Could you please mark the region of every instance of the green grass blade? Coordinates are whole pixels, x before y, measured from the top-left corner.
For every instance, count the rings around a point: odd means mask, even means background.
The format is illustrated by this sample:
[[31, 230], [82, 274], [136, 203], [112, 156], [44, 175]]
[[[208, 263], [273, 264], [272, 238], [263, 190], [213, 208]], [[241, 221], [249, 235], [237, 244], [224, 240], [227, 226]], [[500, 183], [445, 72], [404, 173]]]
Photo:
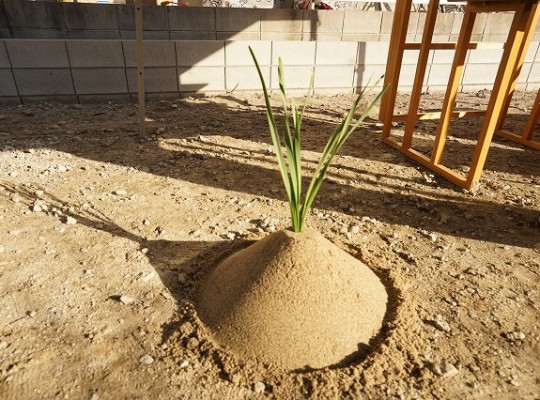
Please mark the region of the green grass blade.
[[262, 85], [265, 102], [270, 133], [277, 159], [280, 172], [286, 191], [289, 201], [292, 200], [291, 186], [289, 181], [289, 177], [287, 171], [287, 167], [282, 152], [281, 143], [277, 126], [270, 102], [270, 100], [266, 84], [260, 67], [252, 48], [249, 46], [249, 50], [253, 59]]

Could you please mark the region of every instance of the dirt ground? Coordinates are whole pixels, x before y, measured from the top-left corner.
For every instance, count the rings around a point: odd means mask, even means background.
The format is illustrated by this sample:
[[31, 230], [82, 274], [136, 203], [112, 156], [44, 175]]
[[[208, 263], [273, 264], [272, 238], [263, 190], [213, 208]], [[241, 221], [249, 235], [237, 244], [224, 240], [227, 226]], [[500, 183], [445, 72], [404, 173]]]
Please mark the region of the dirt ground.
[[[218, 347], [198, 318], [195, 293], [202, 278], [226, 256], [271, 232], [289, 227], [288, 209], [271, 147], [262, 98], [252, 93], [152, 101], [147, 108], [147, 136], [139, 138], [136, 106], [112, 104], [84, 105], [44, 104], [0, 107], [0, 399], [235, 399], [258, 398], [297, 399], [540, 399], [540, 226], [540, 152], [496, 137], [480, 183], [473, 191], [462, 190], [380, 142], [381, 123], [371, 118], [345, 145], [330, 172], [307, 223], [344, 250], [365, 262], [383, 281], [390, 297], [385, 324], [365, 355], [343, 365], [315, 370], [309, 368], [288, 372], [240, 358]], [[306, 164], [312, 166], [334, 124], [352, 102], [352, 96], [314, 97], [306, 115], [304, 142]], [[457, 170], [465, 171], [481, 119], [455, 120], [448, 143], [446, 163]], [[535, 95], [518, 93], [508, 118], [511, 130], [520, 131]], [[415, 145], [422, 150], [433, 140], [434, 123], [422, 122]], [[482, 92], [459, 95], [459, 106], [481, 107], [487, 100]], [[433, 108], [441, 101], [441, 95], [425, 94], [422, 108]]]

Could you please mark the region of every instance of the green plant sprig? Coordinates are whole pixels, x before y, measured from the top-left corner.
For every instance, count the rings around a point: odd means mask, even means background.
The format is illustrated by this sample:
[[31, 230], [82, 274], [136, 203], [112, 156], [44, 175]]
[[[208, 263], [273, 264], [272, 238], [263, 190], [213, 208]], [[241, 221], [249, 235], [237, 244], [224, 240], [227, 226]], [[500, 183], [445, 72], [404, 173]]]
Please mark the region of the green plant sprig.
[[290, 208], [293, 232], [302, 232], [308, 213], [325, 178], [328, 169], [334, 157], [347, 139], [364, 120], [382, 96], [384, 89], [380, 92], [361, 115], [355, 121], [354, 117], [358, 110], [365, 95], [371, 92], [378, 84], [380, 79], [368, 88], [362, 90], [345, 117], [338, 125], [330, 136], [320, 158], [302, 202], [301, 132], [301, 125], [308, 99], [313, 92], [314, 84], [314, 77], [312, 73], [308, 91], [303, 106], [299, 110], [293, 98], [290, 102], [287, 97], [282, 60], [279, 57], [278, 66], [279, 91], [284, 117], [284, 138], [286, 158], [284, 156], [281, 144], [281, 138], [273, 112], [267, 87], [260, 67], [252, 48], [248, 47], [255, 64], [262, 85], [269, 128], [280, 172], [285, 188]]

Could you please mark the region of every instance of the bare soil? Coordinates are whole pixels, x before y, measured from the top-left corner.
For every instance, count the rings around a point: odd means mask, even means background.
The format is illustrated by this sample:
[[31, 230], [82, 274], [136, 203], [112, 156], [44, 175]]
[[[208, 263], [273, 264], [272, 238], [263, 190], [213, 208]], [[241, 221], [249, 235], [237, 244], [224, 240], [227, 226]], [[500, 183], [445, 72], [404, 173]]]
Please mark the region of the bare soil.
[[[298, 399], [429, 399], [540, 399], [539, 271], [540, 267], [540, 152], [497, 138], [493, 142], [481, 183], [472, 191], [462, 190], [380, 142], [381, 123], [372, 118], [346, 143], [330, 172], [308, 221], [309, 226], [370, 267], [383, 281], [389, 295], [389, 310], [380, 335], [363, 354], [337, 367], [288, 372], [220, 349], [198, 317], [195, 293], [201, 280], [224, 258], [270, 232], [289, 227], [288, 210], [269, 139], [262, 98], [254, 93], [189, 98], [149, 103], [147, 135], [139, 138], [136, 106], [115, 104], [81, 105], [42, 104], [0, 108], [0, 399], [234, 399], [257, 398]], [[336, 122], [352, 101], [352, 96], [316, 97], [307, 110], [304, 141], [306, 165], [313, 166]], [[481, 119], [461, 119], [452, 124], [445, 163], [458, 170], [466, 171]], [[518, 132], [525, 123], [535, 94], [518, 93], [510, 110], [509, 129]], [[416, 147], [425, 149], [433, 139], [434, 123], [420, 122]], [[459, 95], [459, 106], [485, 107], [484, 92]], [[437, 93], [423, 96], [423, 109], [436, 108], [442, 98]]]

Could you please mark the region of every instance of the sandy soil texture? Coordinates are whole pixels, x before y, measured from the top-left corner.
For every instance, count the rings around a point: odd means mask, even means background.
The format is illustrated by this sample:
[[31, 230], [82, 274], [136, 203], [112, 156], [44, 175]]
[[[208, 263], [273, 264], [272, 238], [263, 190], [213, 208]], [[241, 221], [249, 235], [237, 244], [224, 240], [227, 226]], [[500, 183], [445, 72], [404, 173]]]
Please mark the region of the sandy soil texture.
[[[381, 123], [371, 118], [345, 145], [330, 171], [306, 224], [371, 268], [383, 281], [389, 295], [389, 310], [380, 335], [363, 354], [342, 367], [287, 372], [220, 349], [198, 317], [195, 293], [199, 284], [222, 259], [268, 233], [289, 227], [288, 209], [268, 134], [262, 97], [250, 93], [150, 102], [147, 137], [138, 136], [136, 106], [115, 104], [79, 105], [42, 104], [0, 108], [0, 399], [244, 399], [249, 398], [312, 399], [538, 399], [540, 395], [539, 268], [540, 264], [540, 153], [496, 137], [480, 184], [472, 191], [461, 190], [380, 142]], [[307, 110], [304, 140], [306, 166], [313, 167], [330, 131], [352, 102], [352, 96], [314, 97]], [[466, 171], [481, 119], [453, 121], [445, 162], [457, 170]], [[517, 132], [524, 124], [535, 94], [517, 94], [508, 119], [509, 128]], [[434, 122], [418, 122], [417, 148], [426, 149], [433, 138]], [[461, 94], [457, 105], [480, 108], [486, 104], [485, 92]], [[435, 109], [442, 96], [426, 93], [421, 107]]]

